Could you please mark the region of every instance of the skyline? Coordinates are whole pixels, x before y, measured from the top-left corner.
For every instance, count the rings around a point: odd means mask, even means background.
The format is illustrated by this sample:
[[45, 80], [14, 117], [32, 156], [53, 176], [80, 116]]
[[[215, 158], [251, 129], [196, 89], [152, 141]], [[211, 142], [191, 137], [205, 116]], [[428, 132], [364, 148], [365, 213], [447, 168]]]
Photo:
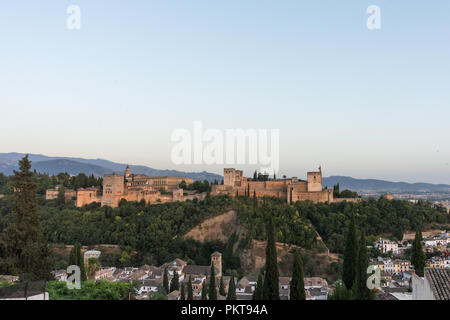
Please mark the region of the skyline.
[[[327, 174], [326, 169], [321, 166], [318, 168], [311, 167], [311, 170], [303, 168], [299, 168], [294, 175], [285, 177], [289, 179], [295, 177], [306, 181], [306, 172], [314, 172], [322, 169], [323, 173], [324, 173], [323, 178], [329, 178], [338, 177], [349, 178], [359, 180], [375, 180], [396, 183], [418, 184], [422, 183], [434, 185], [450, 185], [446, 183], [436, 183], [421, 181], [388, 180], [381, 177], [377, 177], [373, 178], [367, 177], [350, 176]], [[32, 163], [36, 162], [38, 163], [44, 161], [51, 161], [55, 158], [68, 159], [73, 159], [76, 163], [78, 158], [89, 161], [103, 160], [112, 162], [115, 164], [119, 164], [123, 165], [125, 171], [125, 166], [133, 167], [134, 166], [140, 167], [141, 166], [157, 170], [176, 170], [178, 169], [161, 168], [153, 167], [137, 163], [123, 163], [101, 158], [87, 158], [73, 157], [58, 155], [52, 156], [41, 154], [30, 154], [28, 155], [49, 157], [49, 160], [31, 160]], [[241, 166], [237, 165], [227, 166], [226, 165], [222, 167], [216, 172], [205, 170], [196, 170], [192, 171], [186, 170], [180, 170], [180, 172], [191, 173], [201, 173], [203, 172], [215, 174], [223, 176], [223, 169], [228, 168], [233, 168], [237, 170], [243, 170], [246, 177], [252, 177], [255, 172], [250, 169], [244, 169], [244, 167], [252, 167], [250, 166]], [[283, 173], [276, 175], [277, 179], [283, 178]], [[11, 152], [10, 154], [17, 154], [22, 155], [27, 153], [15, 152]], [[101, 163], [95, 165], [102, 167]], [[0, 155], [5, 154], [9, 153], [0, 153]], [[121, 173], [120, 171], [114, 173]]]
[[[450, 184], [450, 155], [448, 126], [450, 95], [450, 43], [448, 39], [450, 3], [443, 1], [422, 4], [405, 1], [362, 1], [305, 3], [289, 0], [278, 3], [267, 1], [188, 2], [134, 1], [130, 3], [75, 0], [32, 3], [5, 1], [0, 4], [0, 30], [2, 71], [0, 75], [0, 106], [2, 121], [0, 153], [16, 152], [89, 158], [184, 171], [206, 171], [222, 174], [223, 165], [176, 165], [171, 162], [171, 133], [178, 128], [192, 129], [194, 121], [201, 120], [208, 129], [280, 129], [280, 175], [294, 176], [323, 167], [325, 176], [338, 175], [394, 181]], [[81, 7], [81, 30], [66, 29], [66, 8], [73, 3]], [[368, 30], [366, 9], [370, 4], [381, 7], [381, 30]], [[244, 169], [249, 176], [257, 166], [232, 165]]]

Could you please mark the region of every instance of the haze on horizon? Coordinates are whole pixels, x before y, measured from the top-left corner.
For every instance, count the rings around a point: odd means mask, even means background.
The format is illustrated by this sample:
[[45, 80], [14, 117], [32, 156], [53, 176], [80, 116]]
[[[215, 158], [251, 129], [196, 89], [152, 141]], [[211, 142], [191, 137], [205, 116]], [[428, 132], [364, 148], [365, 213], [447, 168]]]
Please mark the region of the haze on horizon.
[[[340, 175], [395, 181], [441, 183], [450, 184], [450, 89], [449, 1], [444, 0], [424, 3], [380, 0], [339, 2], [328, 0], [300, 3], [294, 0], [275, 2], [266, 0], [230, 1], [114, 1], [96, 0], [26, 2], [6, 0], [0, 4], [1, 71], [0, 76], [0, 153], [17, 152], [89, 158], [100, 158], [116, 162], [187, 171], [207, 171], [221, 174], [224, 166], [192, 165], [176, 166], [171, 161], [171, 133], [178, 128], [192, 129], [194, 120], [201, 120], [207, 129], [280, 129], [280, 175], [301, 177], [322, 165], [324, 176]], [[81, 30], [66, 29], [67, 7], [72, 2], [81, 8]], [[368, 31], [366, 8], [373, 3], [381, 8], [381, 30]], [[237, 166], [250, 176], [256, 167]]]

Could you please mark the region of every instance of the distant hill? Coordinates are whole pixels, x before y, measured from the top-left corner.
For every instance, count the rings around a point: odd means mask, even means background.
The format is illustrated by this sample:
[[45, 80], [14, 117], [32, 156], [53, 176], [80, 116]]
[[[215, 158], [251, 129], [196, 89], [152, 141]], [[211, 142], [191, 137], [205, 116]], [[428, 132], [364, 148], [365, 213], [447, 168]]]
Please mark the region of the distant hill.
[[323, 179], [323, 185], [331, 189], [334, 185], [339, 184], [341, 190], [347, 189], [359, 192], [364, 191], [387, 192], [450, 192], [450, 185], [441, 184], [437, 185], [435, 184], [419, 183], [394, 182], [372, 179], [356, 179], [351, 177], [341, 176], [331, 176]]
[[[85, 173], [89, 175], [101, 176], [112, 173], [123, 173], [127, 165], [100, 159], [88, 159], [68, 157], [51, 157], [43, 155], [34, 154], [30, 154], [29, 158], [32, 162], [32, 168], [41, 173], [56, 174], [64, 172], [74, 175], [81, 173]], [[189, 177], [195, 180], [207, 180], [211, 182], [215, 180], [220, 181], [224, 178], [220, 175], [204, 171], [202, 172], [185, 172], [173, 170], [161, 170], [139, 165], [130, 165], [131, 172], [138, 174], [145, 174], [151, 176], [172, 176]], [[13, 171], [18, 169], [18, 162], [26, 154], [18, 153], [0, 153], [0, 171], [6, 175], [12, 175]]]

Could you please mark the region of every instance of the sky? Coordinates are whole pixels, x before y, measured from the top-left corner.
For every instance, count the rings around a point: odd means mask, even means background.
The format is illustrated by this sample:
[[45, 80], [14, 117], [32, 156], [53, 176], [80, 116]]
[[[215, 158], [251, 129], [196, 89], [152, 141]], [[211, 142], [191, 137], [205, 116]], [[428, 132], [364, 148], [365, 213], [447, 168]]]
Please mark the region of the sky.
[[[23, 152], [49, 155], [107, 159], [112, 161], [187, 171], [207, 171], [221, 173], [224, 165], [177, 165], [171, 159], [173, 131], [182, 128], [193, 131], [194, 121], [201, 121], [205, 129], [280, 129], [280, 175], [304, 177], [307, 171], [315, 170], [321, 165], [325, 176], [337, 175], [411, 182], [450, 183], [450, 2], [446, 0], [423, 1], [389, 0], [302, 1], [294, 0], [168, 0], [127, 1], [79, 0], [1, 0], [0, 8], [0, 152]], [[366, 25], [369, 5], [377, 5], [381, 10], [381, 30], [369, 30]], [[67, 9], [72, 4], [80, 7], [80, 29], [69, 30]], [[259, 166], [235, 166], [250, 174]]]

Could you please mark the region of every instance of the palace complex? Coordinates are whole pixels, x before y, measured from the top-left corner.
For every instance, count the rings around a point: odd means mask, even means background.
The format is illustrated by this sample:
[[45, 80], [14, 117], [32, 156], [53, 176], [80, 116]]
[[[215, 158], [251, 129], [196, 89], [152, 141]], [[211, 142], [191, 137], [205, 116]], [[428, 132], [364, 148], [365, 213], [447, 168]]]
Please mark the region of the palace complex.
[[318, 172], [307, 172], [307, 181], [300, 180], [295, 177], [262, 181], [255, 181], [255, 179], [248, 178], [243, 176], [243, 171], [227, 167], [224, 171], [224, 181], [223, 185], [213, 185], [211, 195], [228, 194], [233, 196], [238, 195], [245, 195], [246, 193], [253, 197], [255, 193], [257, 197], [270, 196], [286, 199], [287, 203], [308, 200], [315, 203], [324, 202], [333, 202], [333, 190], [324, 188], [322, 184], [322, 171], [320, 167]]
[[[76, 191], [72, 190], [65, 190], [65, 199], [75, 199], [78, 207], [97, 202], [104, 206], [117, 207], [122, 199], [129, 201], [144, 201], [148, 203], [160, 203], [191, 200], [195, 199], [202, 200], [206, 197], [206, 192], [200, 193], [179, 188], [182, 181], [189, 185], [194, 182], [192, 178], [167, 176], [149, 176], [141, 174], [132, 174], [128, 165], [124, 174], [108, 174], [103, 176], [103, 187], [80, 188]], [[333, 198], [333, 189], [323, 188], [322, 177], [322, 168], [315, 172], [308, 172], [306, 182], [295, 177], [279, 179], [252, 179], [243, 176], [243, 171], [232, 168], [225, 168], [223, 184], [213, 184], [211, 188], [211, 195], [220, 195], [227, 194], [231, 196], [243, 196], [247, 194], [252, 197], [254, 193], [258, 197], [270, 196], [285, 199], [287, 203], [310, 200], [315, 203], [349, 201], [355, 202], [361, 199], [356, 199]], [[58, 195], [58, 189], [49, 189], [46, 194], [46, 200], [56, 199]]]
[[[147, 203], [163, 203], [168, 202], [192, 200], [196, 198], [200, 200], [204, 199], [207, 193], [197, 193], [179, 188], [180, 183], [183, 181], [188, 185], [194, 182], [192, 178], [184, 177], [162, 176], [149, 176], [141, 174], [132, 174], [128, 165], [124, 174], [108, 174], [103, 176], [103, 188], [96, 187], [84, 188], [79, 188], [76, 192], [76, 206], [81, 207], [88, 204], [96, 202], [101, 203], [102, 206], [118, 207], [119, 203], [122, 199], [129, 201], [140, 201], [144, 200]], [[56, 199], [58, 193], [58, 189], [51, 189], [46, 191], [46, 200]], [[73, 194], [73, 190], [65, 190], [66, 198], [72, 198]]]

